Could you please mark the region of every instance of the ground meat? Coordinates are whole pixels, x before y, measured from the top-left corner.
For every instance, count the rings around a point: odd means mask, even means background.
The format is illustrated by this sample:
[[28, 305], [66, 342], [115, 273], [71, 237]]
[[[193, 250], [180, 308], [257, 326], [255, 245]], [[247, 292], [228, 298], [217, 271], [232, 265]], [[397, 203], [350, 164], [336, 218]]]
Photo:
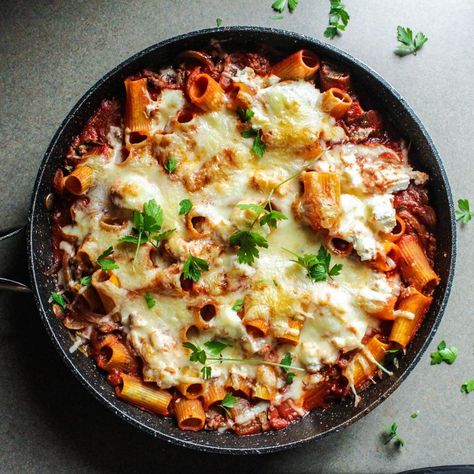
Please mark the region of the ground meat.
[[395, 195], [394, 201], [394, 205], [396, 209], [404, 208], [430, 230], [434, 229], [436, 225], [436, 215], [433, 209], [429, 204], [428, 191], [424, 188], [422, 188], [411, 183], [410, 186], [405, 190], [401, 191]]
[[281, 417], [276, 407], [272, 406], [268, 409], [268, 416], [270, 424], [270, 425], [273, 429], [278, 430], [286, 428], [289, 424], [289, 421]]

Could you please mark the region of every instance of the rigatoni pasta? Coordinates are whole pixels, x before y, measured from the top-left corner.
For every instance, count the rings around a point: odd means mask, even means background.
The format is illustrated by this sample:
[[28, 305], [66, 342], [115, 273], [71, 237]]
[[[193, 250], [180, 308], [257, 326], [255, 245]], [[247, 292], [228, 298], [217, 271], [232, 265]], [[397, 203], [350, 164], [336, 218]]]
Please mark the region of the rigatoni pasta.
[[243, 435], [284, 428], [314, 409], [326, 408], [344, 398], [353, 397], [356, 405], [366, 387], [397, 368], [387, 366], [385, 355], [407, 347], [428, 313], [439, 277], [436, 272], [435, 216], [426, 194], [427, 175], [411, 168], [408, 146], [387, 127], [383, 116], [360, 100], [349, 73], [305, 48], [279, 58], [253, 51], [225, 51], [225, 45], [212, 44], [204, 51], [185, 51], [170, 65], [158, 65], [124, 79], [123, 98], [104, 102], [68, 150], [65, 166], [56, 172], [52, 185], [57, 197], [52, 216], [57, 282], [54, 312], [76, 336], [75, 345], [91, 356], [119, 398], [154, 414], [174, 417], [179, 429], [230, 431]]

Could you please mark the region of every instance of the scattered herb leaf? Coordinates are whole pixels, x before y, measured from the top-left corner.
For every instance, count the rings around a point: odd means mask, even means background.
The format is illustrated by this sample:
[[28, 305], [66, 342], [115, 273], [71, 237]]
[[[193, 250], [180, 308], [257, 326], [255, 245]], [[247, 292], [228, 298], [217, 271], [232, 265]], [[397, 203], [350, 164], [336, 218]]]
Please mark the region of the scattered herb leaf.
[[223, 350], [227, 347], [231, 347], [227, 344], [219, 341], [208, 341], [204, 343], [204, 345], [208, 351], [212, 356], [219, 356]]
[[261, 136], [261, 130], [248, 129], [241, 132], [241, 136], [245, 138], [255, 138], [252, 145], [251, 150], [254, 154], [260, 158], [264, 155], [267, 145], [262, 141]]
[[397, 423], [393, 422], [387, 429], [387, 438], [384, 443], [384, 444], [388, 444], [389, 442], [393, 440], [395, 444], [399, 447], [403, 447], [405, 444], [404, 440], [399, 436], [397, 431], [398, 427]]
[[436, 365], [442, 363], [440, 362], [445, 362], [450, 365], [453, 364], [457, 357], [458, 353], [458, 349], [455, 347], [447, 347], [446, 343], [443, 339], [439, 344], [436, 351], [431, 353], [431, 365]]
[[188, 214], [191, 210], [193, 206], [192, 202], [188, 199], [184, 199], [180, 201], [179, 205], [180, 207], [178, 215], [184, 215]]
[[226, 409], [225, 411], [229, 414], [228, 410], [227, 409], [233, 407], [237, 401], [237, 398], [230, 393], [228, 392], [224, 398], [219, 405], [220, 406], [225, 409]]
[[343, 268], [343, 264], [336, 264], [330, 268], [331, 256], [324, 246], [321, 245], [317, 255], [313, 254], [309, 254], [299, 255], [288, 250], [287, 251], [298, 258], [292, 261], [300, 265], [307, 270], [307, 276], [315, 282], [326, 281], [328, 277], [338, 276]]
[[472, 213], [470, 209], [469, 201], [466, 199], [459, 199], [458, 201], [458, 205], [459, 209], [456, 210], [455, 213], [456, 220], [461, 222], [461, 223], [465, 224], [469, 223], [472, 218]]
[[[256, 204], [240, 204], [236, 206], [242, 210], [250, 210], [254, 211], [257, 215], [257, 219], [260, 218], [260, 225], [262, 226], [267, 225], [276, 229], [278, 220], [288, 220], [287, 216], [277, 211], [273, 210], [268, 210], [260, 205]], [[263, 214], [263, 217], [259, 217]]]
[[209, 366], [203, 366], [201, 369], [202, 378], [206, 380], [211, 378], [212, 370], [213, 369]]
[[52, 291], [51, 293], [51, 297], [54, 303], [58, 304], [62, 309], [65, 309], [66, 305], [66, 303], [63, 296], [62, 295], [57, 293], [57, 292]]
[[118, 264], [112, 259], [108, 258], [113, 252], [113, 247], [111, 246], [108, 248], [98, 257], [97, 262], [102, 270], [105, 271], [117, 269], [119, 268]]
[[259, 257], [259, 251], [257, 247], [268, 248], [268, 242], [263, 236], [256, 232], [240, 230], [231, 235], [229, 244], [239, 246], [239, 249], [237, 253], [239, 263], [245, 263], [251, 265], [255, 259]]
[[474, 391], [474, 379], [470, 379], [461, 385], [460, 390], [462, 393], [466, 393], [467, 394], [473, 391]]
[[92, 281], [92, 276], [90, 275], [89, 275], [82, 277], [80, 280], [80, 284], [84, 286], [90, 286]]
[[288, 8], [291, 14], [292, 13], [293, 13], [297, 6], [298, 6], [299, 0], [288, 0]]
[[234, 303], [232, 307], [232, 310], [238, 312], [242, 310], [244, 305], [244, 300], [242, 299], [237, 299]]
[[329, 25], [324, 32], [324, 36], [330, 39], [334, 39], [338, 35], [339, 31], [344, 31], [350, 19], [350, 16], [346, 10], [344, 4], [339, 0], [330, 0]]
[[423, 33], [419, 32], [413, 38], [413, 33], [411, 29], [407, 27], [397, 26], [397, 41], [403, 44], [397, 46], [395, 53], [400, 56], [405, 56], [411, 54], [416, 55], [419, 50], [421, 49], [428, 39]]
[[254, 116], [254, 112], [250, 109], [246, 109], [242, 107], [238, 107], [237, 109], [237, 113], [242, 122], [246, 122], [250, 121], [253, 116]]
[[417, 412], [413, 412], [410, 416], [413, 420], [414, 419], [418, 417], [418, 410]]
[[274, 10], [280, 13], [282, 13], [284, 10], [286, 6], [287, 2], [287, 0], [276, 0], [271, 6], [273, 9]]
[[156, 304], [156, 303], [155, 299], [151, 293], [145, 293], [144, 296], [147, 306], [149, 309], [153, 308]]
[[166, 161], [164, 164], [164, 167], [166, 171], [170, 174], [174, 173], [175, 169], [176, 170], [178, 163], [177, 159], [173, 156], [170, 156]]
[[186, 261], [183, 268], [183, 275], [185, 279], [191, 279], [196, 282], [201, 278], [201, 271], [208, 271], [209, 269], [208, 263], [203, 259], [190, 255]]
[[224, 21], [220, 18], [216, 18], [216, 26], [219, 27], [222, 25], [222, 21]]
[[292, 383], [295, 376], [295, 373], [290, 371], [289, 368], [291, 367], [292, 361], [292, 357], [291, 355], [288, 351], [281, 360], [280, 363], [282, 365], [282, 369], [283, 371], [286, 375], [286, 381], [287, 385]]

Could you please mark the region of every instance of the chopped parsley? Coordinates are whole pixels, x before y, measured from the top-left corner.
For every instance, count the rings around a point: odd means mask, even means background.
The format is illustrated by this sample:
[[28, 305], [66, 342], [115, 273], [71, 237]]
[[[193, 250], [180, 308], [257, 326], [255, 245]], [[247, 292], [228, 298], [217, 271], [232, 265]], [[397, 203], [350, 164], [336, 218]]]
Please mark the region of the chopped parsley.
[[113, 247], [111, 246], [108, 248], [98, 257], [97, 262], [102, 270], [105, 271], [117, 269], [119, 268], [118, 264], [112, 259], [110, 258], [106, 258], [109, 257], [113, 252]]
[[178, 215], [184, 215], [188, 214], [191, 210], [193, 206], [192, 202], [188, 199], [184, 199], [180, 201], [179, 205], [180, 207]]
[[92, 276], [90, 275], [86, 275], [88, 276], [83, 276], [79, 281], [81, 285], [86, 286], [90, 286], [92, 281]]
[[459, 221], [464, 224], [465, 224], [469, 223], [472, 218], [472, 213], [470, 209], [469, 201], [466, 199], [459, 199], [458, 202], [458, 208], [460, 208], [455, 211], [455, 216], [457, 221]]
[[397, 423], [394, 422], [388, 427], [386, 432], [387, 436], [386, 440], [385, 440], [384, 444], [388, 444], [389, 443], [393, 440], [395, 444], [399, 447], [403, 447], [405, 444], [404, 440], [399, 436], [398, 431], [398, 427]]
[[466, 393], [467, 394], [473, 391], [474, 391], [474, 379], [470, 379], [461, 385], [460, 390], [462, 393]]
[[170, 156], [166, 161], [164, 164], [164, 167], [166, 171], [170, 174], [174, 173], [175, 169], [176, 170], [178, 163], [177, 159], [173, 156]]
[[222, 21], [224, 21], [220, 18], [216, 18], [216, 26], [219, 27], [222, 25]]
[[274, 10], [280, 13], [284, 11], [286, 6], [288, 5], [288, 9], [290, 13], [293, 13], [297, 6], [298, 6], [299, 0], [276, 0], [271, 6]]
[[287, 251], [298, 258], [291, 260], [307, 270], [307, 276], [315, 282], [326, 281], [328, 277], [336, 276], [340, 274], [343, 267], [343, 264], [336, 264], [330, 268], [331, 256], [324, 246], [321, 245], [317, 255], [313, 254], [309, 254], [299, 255], [288, 250]]
[[330, 0], [329, 25], [324, 32], [324, 36], [330, 39], [334, 39], [339, 33], [339, 31], [344, 31], [350, 19], [350, 16], [346, 10], [344, 4], [339, 0]]
[[415, 412], [414, 412], [409, 416], [413, 419], [414, 419], [418, 417], [418, 413], [420, 412], [417, 411]]
[[295, 373], [290, 371], [289, 368], [291, 367], [292, 361], [292, 357], [291, 355], [288, 351], [281, 360], [280, 363], [282, 367], [283, 372], [286, 374], [286, 382], [287, 384], [291, 384], [296, 374]]
[[230, 244], [240, 247], [237, 253], [239, 263], [245, 263], [251, 265], [255, 259], [259, 257], [259, 252], [258, 247], [264, 248], [268, 248], [268, 242], [262, 235], [256, 232], [240, 230], [231, 235], [230, 240]]
[[237, 113], [242, 122], [246, 122], [250, 121], [253, 116], [254, 116], [254, 112], [250, 109], [246, 109], [242, 107], [238, 107], [237, 109]]
[[152, 294], [147, 292], [147, 293], [144, 294], [144, 298], [149, 309], [153, 308], [156, 304], [156, 302]]
[[190, 279], [196, 282], [201, 278], [201, 271], [208, 271], [209, 269], [208, 263], [203, 259], [190, 255], [186, 261], [183, 268], [183, 275], [185, 279]]
[[234, 303], [232, 307], [232, 310], [238, 312], [242, 310], [244, 306], [244, 300], [242, 299], [237, 299]]
[[56, 292], [52, 291], [51, 293], [51, 297], [54, 303], [55, 303], [61, 307], [63, 309], [65, 309], [66, 305], [66, 303], [63, 296], [60, 294]]
[[397, 39], [401, 44], [396, 47], [395, 53], [400, 56], [405, 56], [411, 54], [416, 55], [417, 53], [429, 39], [421, 32], [417, 33], [414, 37], [411, 29], [407, 27], [397, 26]]
[[261, 130], [248, 129], [241, 132], [241, 136], [245, 138], [255, 138], [252, 145], [251, 150], [257, 157], [262, 158], [265, 152], [267, 145], [263, 142], [261, 137], [262, 133]]
[[443, 339], [439, 344], [436, 351], [431, 353], [431, 365], [436, 365], [445, 362], [450, 365], [454, 363], [457, 357], [458, 353], [458, 349], [455, 347], [447, 347], [446, 343]]
[[[277, 211], [273, 210], [268, 210], [262, 206], [257, 204], [240, 204], [236, 206], [242, 210], [251, 210], [255, 212], [260, 220], [260, 226], [268, 225], [270, 227], [277, 228], [277, 220], [288, 220], [287, 216]], [[260, 217], [263, 213], [263, 215], [260, 219]]]
[[230, 413], [228, 409], [233, 407], [237, 401], [237, 398], [230, 393], [228, 392], [224, 398], [218, 405], [219, 406], [224, 409], [228, 416], [230, 416]]

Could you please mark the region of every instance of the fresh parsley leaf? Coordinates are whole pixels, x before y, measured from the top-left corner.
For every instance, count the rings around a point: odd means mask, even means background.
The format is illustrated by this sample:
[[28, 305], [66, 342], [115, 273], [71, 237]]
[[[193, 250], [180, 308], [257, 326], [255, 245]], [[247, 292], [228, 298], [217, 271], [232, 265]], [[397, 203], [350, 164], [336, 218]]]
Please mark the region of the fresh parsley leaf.
[[460, 391], [467, 394], [473, 391], [474, 391], [474, 379], [470, 379], [461, 385]]
[[292, 361], [292, 357], [291, 355], [288, 351], [281, 360], [280, 363], [282, 367], [283, 372], [286, 374], [286, 381], [287, 385], [292, 383], [295, 376], [295, 372], [290, 372], [289, 369], [291, 367]]
[[288, 0], [288, 8], [291, 14], [292, 13], [293, 13], [297, 6], [298, 6], [299, 0]]
[[453, 364], [457, 357], [458, 353], [458, 349], [455, 347], [447, 347], [446, 343], [443, 339], [439, 344], [436, 351], [431, 353], [431, 365], [436, 365], [442, 363], [440, 362], [445, 362], [450, 365]]
[[51, 297], [54, 303], [58, 304], [62, 309], [65, 309], [66, 305], [66, 303], [63, 296], [62, 295], [57, 293], [57, 292], [52, 291], [51, 293]]
[[201, 271], [208, 271], [209, 269], [208, 263], [203, 259], [190, 255], [186, 261], [183, 268], [183, 275], [185, 279], [191, 279], [196, 282], [200, 279], [201, 275]]
[[268, 211], [265, 210], [265, 214], [260, 220], [260, 225], [263, 226], [267, 224], [270, 227], [276, 228], [277, 226], [277, 221], [280, 220], [288, 220], [287, 216], [279, 212], [274, 210]]
[[282, 13], [284, 10], [286, 6], [287, 2], [287, 0], [276, 0], [271, 6], [273, 10], [278, 11], [276, 12]]
[[234, 303], [232, 307], [232, 310], [238, 312], [242, 310], [244, 306], [244, 300], [242, 299], [237, 299]]
[[219, 356], [223, 350], [227, 347], [231, 347], [227, 344], [219, 341], [208, 341], [204, 343], [204, 345], [208, 351], [212, 356]]
[[231, 245], [239, 246], [239, 249], [237, 253], [239, 263], [246, 263], [250, 265], [253, 264], [254, 260], [259, 257], [259, 251], [257, 247], [268, 248], [268, 242], [264, 237], [256, 232], [240, 230], [231, 235], [230, 240]]
[[397, 41], [403, 44], [397, 46], [399, 47], [395, 50], [396, 55], [403, 56], [411, 54], [417, 55], [417, 53], [429, 39], [421, 32], [417, 33], [415, 37], [413, 37], [413, 33], [411, 29], [407, 27], [397, 26]]
[[387, 439], [386, 439], [384, 444], [388, 444], [389, 442], [393, 440], [398, 447], [403, 447], [405, 444], [404, 440], [398, 435], [398, 427], [397, 423], [394, 422], [388, 427], [386, 432], [387, 434]]
[[141, 215], [143, 219], [143, 229], [137, 228], [138, 231], [142, 230], [150, 234], [156, 232], [160, 230], [163, 223], [163, 211], [161, 207], [157, 203], [155, 199], [151, 199], [151, 200], [145, 203], [143, 207], [143, 212]]
[[324, 36], [330, 39], [334, 39], [338, 35], [339, 31], [344, 31], [350, 19], [350, 16], [346, 10], [344, 4], [339, 0], [330, 0], [329, 25], [324, 32]]
[[414, 419], [418, 417], [418, 412], [414, 412], [409, 416], [413, 419]]
[[98, 257], [97, 262], [102, 270], [105, 271], [117, 269], [119, 268], [118, 264], [112, 259], [108, 258], [107, 257], [111, 255], [113, 252], [113, 247], [111, 246], [108, 248]]
[[237, 109], [237, 113], [242, 122], [246, 122], [250, 121], [253, 116], [254, 116], [254, 112], [250, 109], [246, 109], [242, 107], [238, 107]]
[[211, 378], [212, 370], [212, 368], [208, 366], [203, 366], [201, 369], [202, 378], [206, 380]]
[[237, 204], [236, 208], [237, 207], [242, 210], [251, 210], [258, 214], [264, 213], [265, 211], [265, 209], [261, 206], [257, 204]]
[[91, 275], [89, 275], [82, 277], [80, 280], [80, 284], [84, 286], [89, 286], [91, 285], [92, 277]]
[[166, 161], [164, 164], [164, 167], [166, 171], [170, 174], [174, 173], [175, 169], [176, 170], [178, 163], [177, 159], [173, 156], [170, 156]]
[[458, 205], [459, 209], [456, 210], [455, 213], [456, 220], [461, 222], [461, 223], [465, 224], [469, 223], [472, 218], [472, 213], [470, 209], [469, 201], [466, 199], [459, 199], [458, 201]]
[[282, 15], [275, 15], [269, 18], [272, 20], [283, 20], [284, 18], [284, 16]]
[[253, 145], [252, 143], [251, 151], [257, 156], [261, 158], [264, 154], [267, 147], [267, 145], [262, 141], [261, 136], [261, 130], [248, 129], [241, 132], [241, 136], [245, 138], [254, 138]]
[[148, 242], [148, 237], [145, 235], [136, 235], [138, 236], [132, 235], [129, 235], [122, 237], [119, 239], [119, 243], [128, 243], [133, 244], [138, 246], [142, 245], [147, 242]]
[[222, 407], [228, 408], [232, 408], [237, 401], [237, 398], [230, 393], [228, 392], [224, 398], [219, 405]]
[[176, 229], [173, 228], [168, 230], [152, 236], [153, 241], [152, 242], [152, 243], [155, 247], [163, 240], [169, 237]]
[[315, 282], [326, 281], [328, 277], [338, 276], [341, 272], [343, 265], [341, 264], [336, 264], [331, 268], [330, 266], [331, 256], [324, 246], [321, 245], [317, 255], [313, 254], [308, 254], [300, 255], [290, 252], [298, 258], [293, 261], [307, 270], [307, 276]]
[[207, 359], [207, 355], [205, 351], [199, 347], [190, 342], [185, 342], [184, 341], [183, 346], [191, 350], [193, 352], [192, 353], [189, 360], [192, 362], [200, 362], [201, 364], [205, 364]]
[[156, 304], [156, 302], [152, 294], [150, 293], [145, 293], [144, 296], [147, 306], [149, 309], [153, 308]]
[[188, 199], [184, 199], [180, 201], [179, 205], [180, 207], [178, 215], [184, 215], [188, 214], [191, 210], [193, 206], [192, 202]]
[[222, 21], [224, 21], [220, 18], [216, 18], [216, 26], [219, 27], [222, 25]]

